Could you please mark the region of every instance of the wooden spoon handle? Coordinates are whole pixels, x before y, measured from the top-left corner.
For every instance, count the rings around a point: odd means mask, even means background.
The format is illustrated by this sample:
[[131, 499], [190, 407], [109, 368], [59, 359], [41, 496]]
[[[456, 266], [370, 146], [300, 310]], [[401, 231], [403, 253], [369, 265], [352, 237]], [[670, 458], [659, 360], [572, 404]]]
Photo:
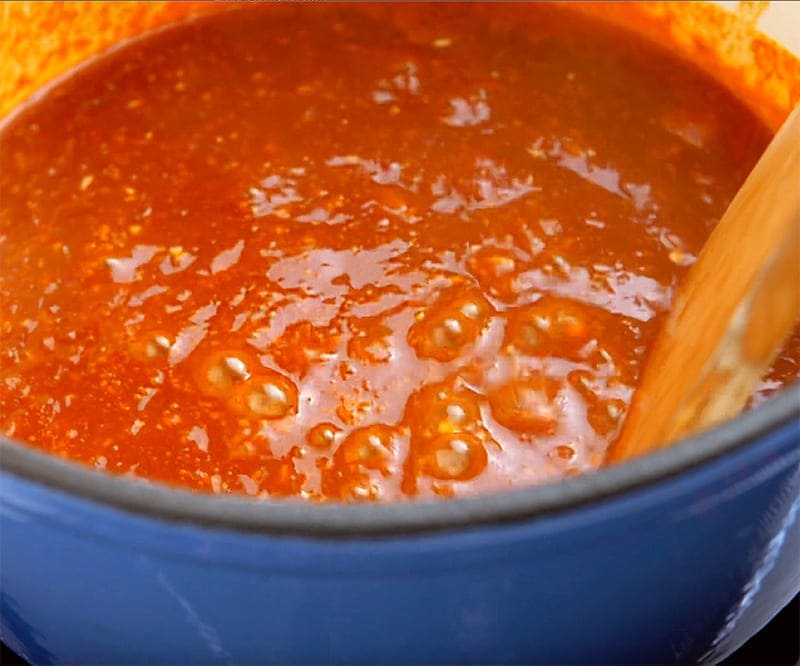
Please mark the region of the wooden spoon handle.
[[649, 355], [640, 386], [635, 395], [620, 437], [610, 448], [606, 460], [614, 464], [659, 448], [735, 416], [744, 406], [800, 315], [800, 107], [796, 108], [773, 139], [707, 241], [681, 287], [673, 307]]

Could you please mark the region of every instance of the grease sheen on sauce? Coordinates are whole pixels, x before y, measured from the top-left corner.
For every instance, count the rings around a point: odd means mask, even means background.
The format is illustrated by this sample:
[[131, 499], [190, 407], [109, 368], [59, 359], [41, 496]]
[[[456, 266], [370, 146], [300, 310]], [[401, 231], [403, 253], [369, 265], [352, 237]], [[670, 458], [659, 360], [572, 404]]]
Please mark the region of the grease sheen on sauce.
[[[88, 63], [4, 124], [2, 131], [0, 432], [33, 446], [106, 470], [214, 492], [296, 496], [319, 500], [378, 500], [470, 494], [558, 479], [596, 469], [619, 428], [653, 337], [683, 274], [769, 139], [769, 132], [741, 104], [708, 77], [634, 37], [560, 9], [537, 6], [334, 6], [242, 8], [166, 29]], [[795, 338], [755, 397], [761, 399], [798, 374]]]

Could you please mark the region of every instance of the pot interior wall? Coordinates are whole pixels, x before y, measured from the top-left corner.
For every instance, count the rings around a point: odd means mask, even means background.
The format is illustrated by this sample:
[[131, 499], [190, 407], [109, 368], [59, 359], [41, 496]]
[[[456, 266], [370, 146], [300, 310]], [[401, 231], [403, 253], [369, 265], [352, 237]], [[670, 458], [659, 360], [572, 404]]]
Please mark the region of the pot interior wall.
[[[709, 3], [662, 2], [658, 3], [590, 3], [569, 3], [577, 9], [626, 26], [655, 40], [697, 63], [723, 81], [761, 116], [773, 128], [777, 127], [800, 97], [800, 62], [786, 50], [757, 31], [758, 21], [768, 3], [741, 3], [737, 12], [731, 13]], [[40, 88], [83, 60], [108, 48], [119, 41], [183, 18], [232, 9], [233, 3], [188, 2], [12, 2], [0, 6], [0, 118]], [[486, 6], [483, 11], [492, 12], [491, 6]]]

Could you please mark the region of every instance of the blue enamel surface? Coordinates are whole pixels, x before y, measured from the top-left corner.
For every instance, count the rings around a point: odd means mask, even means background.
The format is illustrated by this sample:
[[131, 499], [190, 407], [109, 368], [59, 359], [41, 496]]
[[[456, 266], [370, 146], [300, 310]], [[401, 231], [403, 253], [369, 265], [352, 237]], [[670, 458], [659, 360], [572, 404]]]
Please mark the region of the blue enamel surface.
[[0, 477], [0, 580], [3, 640], [36, 663], [200, 663], [397, 662], [682, 662], [716, 659], [738, 647], [800, 589], [798, 507], [800, 488], [800, 428], [797, 421], [755, 443], [657, 484], [595, 504], [521, 522], [430, 534], [365, 539], [331, 540], [238, 533], [138, 516], [37, 485], [4, 472]]

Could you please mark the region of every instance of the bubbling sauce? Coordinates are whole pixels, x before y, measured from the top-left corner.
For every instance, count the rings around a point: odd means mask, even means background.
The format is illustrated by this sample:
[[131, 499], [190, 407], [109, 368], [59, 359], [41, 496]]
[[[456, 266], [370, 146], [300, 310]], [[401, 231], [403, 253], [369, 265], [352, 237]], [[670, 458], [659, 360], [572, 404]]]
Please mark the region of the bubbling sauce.
[[[464, 495], [545, 482], [594, 470], [617, 435], [651, 343], [679, 282], [770, 137], [768, 130], [718, 83], [649, 43], [561, 8], [542, 6], [269, 6], [238, 8], [157, 32], [89, 62], [8, 120], [2, 126], [0, 432], [34, 447], [105, 470], [211, 492], [345, 501]], [[798, 375], [796, 336], [758, 392], [756, 402]]]

